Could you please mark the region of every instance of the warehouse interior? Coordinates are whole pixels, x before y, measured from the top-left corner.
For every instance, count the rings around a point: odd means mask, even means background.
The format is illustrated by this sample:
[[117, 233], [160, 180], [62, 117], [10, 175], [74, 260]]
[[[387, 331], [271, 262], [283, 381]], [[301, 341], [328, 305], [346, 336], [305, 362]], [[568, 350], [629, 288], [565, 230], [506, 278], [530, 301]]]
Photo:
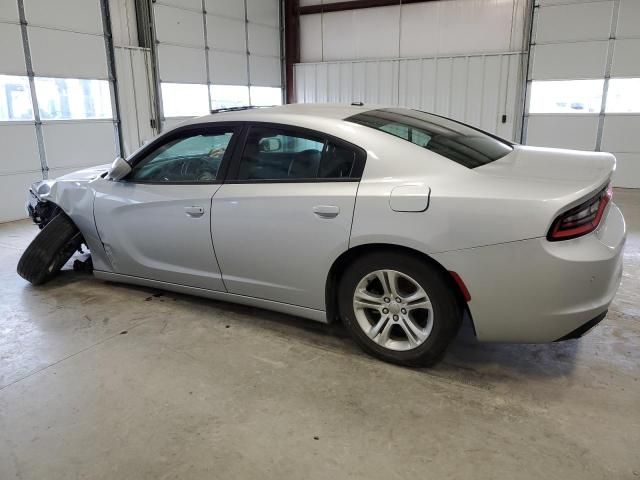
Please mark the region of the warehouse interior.
[[[634, 445], [640, 444], [640, 37], [640, 0], [1, 0], [0, 5], [0, 201], [0, 278], [4, 295], [0, 313], [0, 479], [133, 478], [411, 478], [640, 478], [640, 462]], [[604, 322], [583, 339], [544, 345], [480, 344], [465, 324], [442, 363], [431, 369], [407, 369], [368, 358], [352, 344], [340, 324], [324, 325], [273, 312], [140, 287], [108, 283], [68, 269], [46, 286], [35, 288], [16, 275], [17, 259], [37, 232], [24, 207], [30, 184], [125, 157], [182, 122], [220, 108], [307, 103], [354, 103], [410, 107], [455, 119], [517, 143], [615, 154], [614, 199], [625, 216], [628, 230], [622, 284]]]

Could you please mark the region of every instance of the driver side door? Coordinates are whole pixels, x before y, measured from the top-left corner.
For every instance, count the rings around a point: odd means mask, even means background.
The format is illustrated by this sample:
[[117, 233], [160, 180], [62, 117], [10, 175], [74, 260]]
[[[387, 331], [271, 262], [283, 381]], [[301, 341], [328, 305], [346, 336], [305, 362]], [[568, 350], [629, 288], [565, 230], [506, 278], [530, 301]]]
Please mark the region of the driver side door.
[[213, 196], [219, 188], [234, 146], [238, 128], [234, 126], [197, 126], [182, 128], [170, 133], [131, 159], [132, 171], [124, 180], [113, 182], [104, 179], [94, 186], [96, 193], [94, 211], [97, 228], [114, 273], [210, 290], [225, 291], [211, 238], [211, 204]]

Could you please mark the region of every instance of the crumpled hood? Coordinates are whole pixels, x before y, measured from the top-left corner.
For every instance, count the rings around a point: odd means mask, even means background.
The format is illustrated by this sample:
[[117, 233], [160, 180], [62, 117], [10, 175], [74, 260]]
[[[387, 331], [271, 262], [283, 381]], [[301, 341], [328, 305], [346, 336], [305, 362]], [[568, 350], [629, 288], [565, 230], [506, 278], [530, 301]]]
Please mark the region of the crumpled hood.
[[70, 180], [75, 181], [89, 181], [94, 179], [101, 175], [109, 170], [111, 164], [104, 164], [97, 166], [88, 168], [72, 172], [66, 175], [57, 178], [54, 180], [62, 180], [66, 181]]

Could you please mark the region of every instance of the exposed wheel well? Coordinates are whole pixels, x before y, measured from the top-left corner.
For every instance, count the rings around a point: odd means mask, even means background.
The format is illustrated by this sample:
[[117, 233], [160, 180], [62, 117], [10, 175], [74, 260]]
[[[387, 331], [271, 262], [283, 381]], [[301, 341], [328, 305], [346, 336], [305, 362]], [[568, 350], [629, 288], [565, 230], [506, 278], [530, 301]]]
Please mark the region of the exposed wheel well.
[[456, 282], [451, 274], [439, 263], [429, 256], [411, 248], [396, 245], [386, 244], [367, 244], [354, 247], [342, 253], [334, 262], [329, 272], [326, 283], [325, 297], [327, 317], [329, 323], [339, 321], [338, 303], [337, 299], [338, 285], [341, 277], [351, 263], [357, 258], [368, 253], [373, 252], [387, 251], [392, 252], [399, 252], [413, 257], [420, 261], [426, 262], [434, 266], [444, 273], [443, 277], [450, 285], [455, 294], [461, 306], [467, 313], [473, 322], [472, 318], [460, 286]]

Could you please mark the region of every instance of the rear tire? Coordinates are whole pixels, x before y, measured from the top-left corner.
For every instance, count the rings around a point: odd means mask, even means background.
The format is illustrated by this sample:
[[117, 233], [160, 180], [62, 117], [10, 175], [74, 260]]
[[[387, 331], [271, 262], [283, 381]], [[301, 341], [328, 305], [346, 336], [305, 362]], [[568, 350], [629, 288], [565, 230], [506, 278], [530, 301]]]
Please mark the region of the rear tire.
[[437, 266], [400, 252], [374, 252], [356, 259], [347, 269], [340, 280], [338, 288], [338, 304], [341, 318], [354, 339], [365, 351], [385, 361], [406, 366], [421, 367], [433, 365], [441, 359], [460, 326], [463, 314], [461, 306], [445, 272]]
[[43, 228], [26, 249], [19, 261], [17, 268], [18, 274], [34, 285], [41, 285], [54, 277], [80, 246], [83, 240], [82, 235], [68, 216], [63, 213], [59, 213]]

